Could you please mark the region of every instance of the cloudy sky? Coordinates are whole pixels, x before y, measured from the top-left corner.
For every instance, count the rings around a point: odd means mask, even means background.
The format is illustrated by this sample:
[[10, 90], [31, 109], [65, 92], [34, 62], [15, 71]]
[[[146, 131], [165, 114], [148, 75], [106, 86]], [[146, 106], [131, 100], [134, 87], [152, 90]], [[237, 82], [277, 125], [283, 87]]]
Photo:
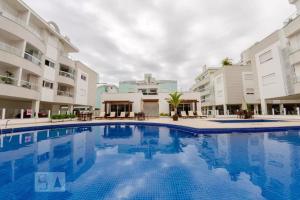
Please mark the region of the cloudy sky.
[[175, 79], [179, 81], [179, 86], [182, 90], [186, 90], [193, 84], [195, 76], [200, 73], [203, 65], [220, 65], [220, 61], [227, 56], [239, 62], [240, 52], [282, 26], [285, 19], [295, 11], [294, 7], [288, 4], [288, 0], [166, 0], [86, 0], [82, 1], [74, 0], [25, 0], [26, 3], [45, 19], [54, 21], [59, 25], [62, 32], [67, 35], [81, 51], [76, 57], [96, 70], [100, 76], [100, 82], [116, 83], [120, 80], [137, 79], [142, 79], [144, 73], [151, 73], [159, 79]]

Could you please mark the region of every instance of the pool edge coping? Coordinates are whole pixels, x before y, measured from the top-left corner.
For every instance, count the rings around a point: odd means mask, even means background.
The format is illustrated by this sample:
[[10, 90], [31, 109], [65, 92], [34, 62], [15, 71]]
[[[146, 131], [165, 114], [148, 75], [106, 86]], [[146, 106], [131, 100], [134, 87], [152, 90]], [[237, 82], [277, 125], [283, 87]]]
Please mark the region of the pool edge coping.
[[172, 124], [168, 123], [154, 122], [131, 122], [125, 121], [127, 122], [123, 122], [117, 121], [119, 122], [99, 122], [77, 123], [54, 124], [36, 126], [28, 127], [21, 127], [1, 129], [0, 135], [10, 134], [15, 133], [33, 131], [52, 129], [79, 127], [94, 126], [117, 125], [142, 125], [155, 126], [166, 127], [170, 128], [177, 129], [198, 134], [221, 134], [236, 133], [267, 132], [285, 131], [292, 130], [300, 130], [300, 126], [289, 126], [267, 127], [254, 127], [232, 128], [198, 128], [185, 125]]

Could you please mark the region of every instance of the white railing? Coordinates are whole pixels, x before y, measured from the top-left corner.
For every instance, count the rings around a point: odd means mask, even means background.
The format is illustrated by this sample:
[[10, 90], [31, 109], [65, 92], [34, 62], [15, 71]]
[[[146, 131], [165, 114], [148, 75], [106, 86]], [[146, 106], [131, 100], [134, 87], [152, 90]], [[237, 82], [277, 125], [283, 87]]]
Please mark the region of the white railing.
[[62, 76], [69, 78], [74, 80], [74, 74], [72, 73], [67, 72], [63, 71], [59, 71], [59, 75]]
[[20, 83], [21, 83], [20, 86], [27, 89], [38, 91], [38, 85], [37, 84], [33, 84], [33, 83], [27, 81], [21, 80]]
[[37, 58], [30, 54], [26, 52], [24, 54], [24, 58], [40, 66], [41, 66], [41, 62], [40, 59]]
[[23, 55], [22, 54], [21, 50], [15, 47], [11, 46], [8, 44], [1, 42], [0, 43], [0, 49], [9, 53], [19, 56]]
[[65, 91], [57, 90], [57, 95], [60, 96], [73, 97], [73, 94], [71, 92], [67, 91]]
[[0, 75], [0, 84], [4, 84], [17, 86], [18, 82], [18, 80], [13, 78], [13, 77], [6, 76], [4, 75]]

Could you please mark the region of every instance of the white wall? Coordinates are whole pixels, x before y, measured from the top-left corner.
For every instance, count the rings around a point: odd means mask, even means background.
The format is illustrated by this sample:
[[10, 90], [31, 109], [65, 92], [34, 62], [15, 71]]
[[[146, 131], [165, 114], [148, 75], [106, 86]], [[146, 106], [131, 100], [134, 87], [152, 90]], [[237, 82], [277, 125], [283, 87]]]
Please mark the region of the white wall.
[[41, 100], [44, 101], [49, 102], [53, 102], [54, 100], [54, 96], [55, 90], [53, 89], [46, 88], [42, 87], [41, 90]]
[[[277, 97], [286, 96], [287, 94], [285, 87], [284, 74], [283, 69], [282, 71], [283, 66], [281, 61], [280, 42], [277, 42], [260, 52], [255, 55], [257, 72], [258, 74], [258, 80], [261, 97], [263, 99], [265, 99]], [[260, 56], [269, 51], [271, 51], [272, 56], [271, 56], [270, 60], [261, 63], [260, 58]]]
[[219, 74], [221, 75], [217, 75], [214, 79], [214, 89], [215, 95], [214, 93], [215, 99], [215, 104], [217, 105], [221, 105], [225, 104], [225, 95], [224, 84], [225, 86], [224, 82], [224, 78], [223, 74]]
[[[76, 98], [75, 100], [76, 104], [83, 105], [87, 105], [88, 99], [88, 80], [89, 78], [87, 73], [86, 73], [82, 70], [78, 68], [77, 67], [76, 77], [77, 75], [76, 82]], [[87, 76], [86, 77], [87, 79], [85, 80], [81, 79], [81, 75]]]
[[[243, 92], [246, 103], [251, 104], [259, 103], [257, 101], [257, 91], [255, 90], [256, 86], [255, 82], [254, 81], [254, 74], [251, 72], [244, 72], [242, 73], [243, 83]], [[252, 90], [254, 94], [249, 94]]]

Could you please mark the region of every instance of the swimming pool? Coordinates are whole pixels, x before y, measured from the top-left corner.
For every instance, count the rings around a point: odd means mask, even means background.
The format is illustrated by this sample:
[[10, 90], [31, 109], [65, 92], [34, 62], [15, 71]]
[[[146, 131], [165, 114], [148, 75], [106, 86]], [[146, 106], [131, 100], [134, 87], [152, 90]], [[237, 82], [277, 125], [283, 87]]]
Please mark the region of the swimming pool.
[[225, 123], [261, 123], [268, 122], [266, 123], [271, 122], [283, 122], [282, 120], [278, 120], [264, 119], [237, 119], [239, 120], [234, 119], [232, 120], [210, 120], [214, 122]]
[[200, 134], [164, 126], [121, 124], [113, 125], [72, 127], [21, 132], [1, 136], [0, 149], [0, 199], [28, 200], [61, 199], [79, 200], [94, 199], [216, 199], [300, 199], [300, 130], [295, 130], [264, 133]]

